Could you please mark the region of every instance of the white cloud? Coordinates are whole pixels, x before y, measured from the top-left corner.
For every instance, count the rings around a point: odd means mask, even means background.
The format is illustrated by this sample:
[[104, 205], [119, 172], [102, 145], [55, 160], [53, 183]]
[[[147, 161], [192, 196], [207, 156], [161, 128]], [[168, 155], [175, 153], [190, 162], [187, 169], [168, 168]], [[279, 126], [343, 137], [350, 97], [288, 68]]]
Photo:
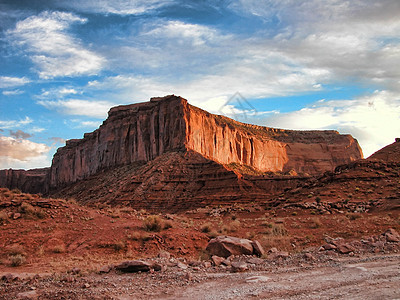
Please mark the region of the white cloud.
[[149, 31], [144, 35], [150, 35], [164, 39], [168, 40], [173, 39], [174, 43], [177, 41], [181, 45], [189, 41], [191, 45], [195, 47], [200, 46], [208, 42], [221, 41], [222, 37], [216, 30], [211, 28], [207, 26], [196, 24], [185, 23], [180, 21], [168, 21], [163, 25]]
[[3, 91], [2, 94], [6, 96], [10, 96], [19, 95], [24, 93], [24, 91], [18, 90], [10, 90], [8, 91]]
[[47, 155], [51, 148], [44, 144], [35, 143], [28, 140], [22, 139], [17, 139], [10, 137], [0, 136], [0, 169], [13, 168], [30, 168], [47, 166], [51, 165], [47, 156]]
[[298, 111], [282, 114], [277, 114], [265, 120], [265, 126], [302, 130], [321, 129], [330, 129], [339, 130], [339, 132], [352, 134], [359, 142], [363, 150], [364, 156], [367, 157], [381, 148], [393, 142], [395, 138], [399, 136], [400, 128], [400, 94], [396, 94], [388, 91], [376, 91], [372, 94], [361, 97], [351, 100], [319, 101], [312, 106], [304, 108]]
[[105, 60], [94, 52], [89, 50], [85, 49], [80, 40], [72, 36], [67, 32], [72, 23], [85, 23], [86, 19], [81, 18], [70, 13], [60, 12], [44, 12], [39, 15], [30, 17], [17, 23], [15, 29], [7, 31], [8, 35], [16, 45], [23, 47], [30, 54], [30, 58], [36, 66], [40, 77], [44, 79], [62, 76], [76, 76], [84, 74], [95, 74], [100, 71]]
[[11, 88], [24, 85], [30, 83], [30, 80], [24, 77], [21, 78], [17, 77], [0, 76], [0, 88]]
[[76, 115], [92, 117], [101, 118], [106, 118], [108, 110], [113, 106], [113, 103], [106, 101], [91, 101], [76, 99], [67, 99], [69, 100], [48, 101], [44, 100], [38, 101], [38, 105], [39, 104], [51, 110], [55, 110], [63, 114], [72, 115]]
[[32, 119], [26, 116], [25, 119], [19, 120], [0, 120], [0, 128], [5, 129], [17, 128], [32, 123], [33, 121]]
[[172, 0], [88, 0], [84, 1], [76, 0], [58, 0], [57, 3], [62, 6], [75, 9], [79, 11], [93, 13], [116, 14], [124, 15], [139, 14], [167, 5], [173, 2]]

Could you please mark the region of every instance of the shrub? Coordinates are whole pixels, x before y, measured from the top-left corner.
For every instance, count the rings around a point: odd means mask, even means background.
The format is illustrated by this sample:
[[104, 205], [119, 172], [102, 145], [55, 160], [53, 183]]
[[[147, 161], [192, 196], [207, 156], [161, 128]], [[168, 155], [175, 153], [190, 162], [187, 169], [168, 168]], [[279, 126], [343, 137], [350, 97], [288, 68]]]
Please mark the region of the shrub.
[[8, 216], [6, 212], [2, 211], [1, 213], [0, 211], [0, 225], [4, 224], [8, 219]]
[[15, 254], [17, 255], [12, 255], [8, 258], [10, 258], [11, 266], [14, 267], [20, 266], [26, 262], [26, 260], [24, 256], [20, 254]]
[[46, 214], [45, 213], [42, 209], [38, 208], [35, 208], [30, 204], [26, 202], [23, 202], [20, 207], [19, 210], [20, 213], [24, 214], [26, 218], [36, 218], [41, 219], [45, 218]]
[[137, 241], [141, 239], [142, 237], [141, 233], [137, 231], [133, 232], [126, 237], [130, 240]]
[[311, 228], [315, 229], [320, 227], [322, 226], [322, 222], [321, 221], [318, 217], [314, 217], [313, 219], [312, 217], [312, 223], [311, 221], [310, 228]]
[[287, 231], [283, 225], [277, 224], [273, 224], [272, 228], [271, 229], [271, 234], [275, 236], [283, 236], [287, 235], [288, 232]]
[[203, 224], [201, 228], [201, 232], [205, 233], [209, 233], [212, 229], [212, 224], [210, 223], [206, 223], [204, 224]]
[[51, 250], [53, 251], [51, 252], [58, 253], [62, 253], [66, 252], [66, 249], [64, 244], [57, 244], [59, 245], [54, 245]]
[[353, 220], [351, 221], [361, 218], [361, 214], [357, 213], [350, 213], [346, 215], [349, 219], [349, 220]]
[[173, 225], [171, 221], [165, 221], [163, 227], [164, 231], [165, 230], [173, 227]]
[[156, 215], [149, 215], [144, 221], [144, 225], [146, 230], [149, 231], [155, 231], [157, 232], [161, 230], [163, 225], [163, 223], [160, 217]]
[[318, 195], [315, 199], [318, 204], [321, 202], [321, 199]]
[[21, 194], [22, 193], [21, 190], [17, 189], [19, 188], [15, 188], [11, 190], [12, 193], [17, 194]]
[[119, 251], [125, 248], [126, 245], [124, 241], [118, 241], [119, 242], [115, 242], [113, 245], [113, 247], [115, 251]]

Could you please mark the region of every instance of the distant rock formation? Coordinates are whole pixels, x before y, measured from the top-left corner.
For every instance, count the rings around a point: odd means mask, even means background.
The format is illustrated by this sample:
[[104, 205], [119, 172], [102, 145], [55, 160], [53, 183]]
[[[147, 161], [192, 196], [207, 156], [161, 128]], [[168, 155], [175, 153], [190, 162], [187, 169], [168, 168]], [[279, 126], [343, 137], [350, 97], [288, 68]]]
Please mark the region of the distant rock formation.
[[[193, 196], [198, 190], [192, 188], [195, 181], [199, 184], [199, 177], [208, 182], [209, 176], [214, 181], [230, 178], [225, 184], [233, 186], [230, 194], [240, 198], [240, 191], [246, 190], [242, 186], [253, 186], [249, 190], [263, 190], [267, 192], [271, 190], [271, 174], [305, 176], [321, 174], [326, 171], [333, 171], [336, 166], [354, 161], [362, 158], [362, 152], [356, 140], [349, 135], [341, 135], [335, 131], [298, 131], [277, 129], [241, 123], [226, 117], [212, 114], [191, 105], [183, 98], [172, 95], [167, 97], [153, 98], [148, 102], [114, 107], [109, 112], [109, 116], [98, 129], [91, 133], [85, 134], [83, 139], [68, 140], [65, 147], [59, 148], [54, 156], [51, 167], [45, 177], [43, 191], [54, 191], [92, 177], [112, 169], [132, 166], [128, 171], [134, 179], [130, 186], [131, 194], [135, 200], [165, 196], [167, 192], [163, 188], [175, 177], [182, 181], [178, 188], [184, 191], [191, 190]], [[0, 185], [8, 187], [15, 173], [7, 172], [0, 180]], [[157, 170], [155, 163], [171, 163], [168, 168], [164, 165]], [[225, 176], [212, 178], [216, 169]], [[153, 183], [161, 192], [155, 195]], [[170, 175], [156, 177], [157, 172]], [[183, 161], [183, 166], [173, 165]], [[283, 180], [290, 183], [290, 176]], [[211, 165], [214, 171], [206, 171]], [[170, 152], [175, 160], [168, 158]], [[184, 179], [187, 173], [190, 182]], [[169, 197], [176, 197], [169, 191]], [[168, 173], [171, 168], [176, 170]], [[170, 187], [176, 190], [178, 186]], [[179, 198], [184, 199], [184, 193]], [[21, 190], [25, 188], [22, 183]]]
[[185, 99], [173, 95], [160, 98], [153, 98], [148, 102], [115, 107], [110, 110], [108, 119], [95, 131], [85, 135], [83, 139], [68, 141], [66, 146], [58, 149], [54, 157], [50, 172], [50, 188], [77, 181], [97, 173], [101, 169], [138, 162], [148, 162], [167, 152], [192, 150], [211, 160], [225, 165], [236, 164], [249, 166], [261, 172], [288, 172], [292, 170], [298, 173], [306, 173], [313, 175], [333, 170], [337, 165], [344, 164], [362, 158], [361, 150], [356, 140], [349, 135], [341, 135], [335, 131], [296, 131], [276, 129], [240, 123], [226, 117], [211, 114], [194, 106], [189, 105]]
[[0, 170], [0, 187], [6, 187], [10, 189], [18, 188], [22, 191], [32, 193], [43, 193], [47, 191], [47, 175], [50, 168], [40, 168], [42, 169], [20, 170], [7, 169], [5, 170]]

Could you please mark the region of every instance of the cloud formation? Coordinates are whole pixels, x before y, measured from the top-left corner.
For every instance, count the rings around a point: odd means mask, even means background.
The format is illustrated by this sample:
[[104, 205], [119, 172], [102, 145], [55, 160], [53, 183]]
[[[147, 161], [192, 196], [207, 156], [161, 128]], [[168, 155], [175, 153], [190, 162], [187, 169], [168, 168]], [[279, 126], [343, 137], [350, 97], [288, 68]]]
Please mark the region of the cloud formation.
[[15, 87], [22, 86], [29, 83], [30, 81], [30, 80], [24, 77], [19, 78], [19, 77], [0, 76], [0, 88], [11, 88]]
[[75, 115], [92, 117], [99, 118], [106, 118], [108, 110], [115, 104], [107, 101], [91, 101], [76, 99], [69, 99], [67, 100], [50, 101], [42, 100], [38, 101], [38, 104], [42, 105], [47, 108], [51, 110], [55, 110], [60, 113], [68, 115]]
[[33, 122], [33, 120], [27, 116], [26, 115], [25, 119], [19, 120], [0, 120], [0, 128], [5, 129], [17, 128], [23, 126], [24, 126]]
[[30, 58], [34, 64], [40, 77], [45, 79], [63, 76], [73, 76], [97, 74], [101, 69], [104, 62], [104, 59], [93, 51], [87, 50], [79, 39], [73, 37], [68, 31], [69, 27], [75, 23], [84, 23], [88, 20], [79, 17], [71, 13], [61, 12], [44, 12], [37, 16], [32, 16], [16, 23], [15, 29], [9, 30], [7, 34], [13, 42], [15, 46], [21, 47], [28, 53]]
[[31, 137], [32, 137], [32, 135], [21, 130], [14, 131], [10, 130], [10, 136], [16, 139], [27, 139]]
[[51, 148], [44, 144], [36, 143], [30, 141], [25, 139], [18, 139], [11, 137], [0, 136], [0, 169], [14, 167], [18, 166], [26, 168], [34, 166], [39, 163], [40, 165], [44, 162], [48, 163], [48, 159], [46, 155], [50, 150]]
[[267, 125], [283, 128], [303, 130], [320, 129], [333, 129], [343, 133], [351, 134], [357, 138], [363, 149], [364, 156], [367, 157], [379, 149], [393, 142], [395, 137], [399, 136], [400, 128], [400, 94], [386, 91], [375, 91], [373, 94], [349, 100], [326, 101], [322, 100], [309, 107], [304, 108], [298, 111], [283, 114], [277, 113], [264, 121]]
[[106, 0], [88, 0], [84, 1], [78, 0], [57, 0], [56, 3], [61, 6], [74, 9], [81, 12], [94, 13], [112, 14], [125, 15], [132, 15], [144, 13], [169, 4], [175, 2], [171, 0], [112, 0], [114, 1]]

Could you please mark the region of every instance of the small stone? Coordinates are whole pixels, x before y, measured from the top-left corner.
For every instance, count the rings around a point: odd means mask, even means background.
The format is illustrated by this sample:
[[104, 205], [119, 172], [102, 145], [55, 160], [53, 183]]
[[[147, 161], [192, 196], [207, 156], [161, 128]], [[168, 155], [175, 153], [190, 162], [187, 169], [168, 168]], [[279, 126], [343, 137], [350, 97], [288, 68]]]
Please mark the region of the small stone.
[[265, 251], [260, 243], [256, 240], [254, 241], [252, 241], [251, 244], [253, 247], [253, 253], [258, 256], [260, 257], [264, 255], [265, 253]]
[[178, 262], [177, 265], [177, 267], [181, 269], [185, 270], [189, 267], [187, 265], [181, 262]]
[[391, 228], [384, 233], [387, 242], [400, 242], [400, 237], [399, 233], [395, 230]]
[[90, 284], [88, 283], [84, 283], [82, 287], [85, 288], [90, 288]]
[[266, 282], [270, 280], [270, 278], [265, 276], [252, 276], [250, 277], [249, 277], [245, 279], [246, 283], [251, 283]]
[[110, 266], [104, 266], [98, 271], [100, 274], [109, 273], [111, 271], [112, 267]]
[[189, 281], [192, 281], [193, 277], [192, 273], [188, 272], [185, 274], [185, 279]]
[[236, 262], [232, 262], [231, 267], [231, 272], [243, 272], [249, 269], [248, 268], [248, 267], [246, 263], [238, 261], [234, 261]]
[[205, 261], [203, 264], [205, 268], [210, 268], [211, 266], [211, 262]]
[[158, 255], [159, 259], [160, 258], [169, 260], [171, 256], [171, 254], [169, 252], [165, 251], [160, 251]]
[[14, 221], [15, 220], [20, 218], [21, 216], [21, 214], [19, 213], [14, 213], [13, 216]]
[[221, 257], [214, 255], [213, 257], [212, 255], [212, 260], [215, 266], [218, 266], [222, 264], [225, 259]]
[[341, 244], [337, 246], [337, 251], [342, 254], [348, 254], [355, 251], [354, 247], [350, 246], [352, 245], [346, 244]]
[[314, 261], [316, 260], [314, 256], [310, 253], [305, 253], [304, 256], [305, 259], [309, 261]]

